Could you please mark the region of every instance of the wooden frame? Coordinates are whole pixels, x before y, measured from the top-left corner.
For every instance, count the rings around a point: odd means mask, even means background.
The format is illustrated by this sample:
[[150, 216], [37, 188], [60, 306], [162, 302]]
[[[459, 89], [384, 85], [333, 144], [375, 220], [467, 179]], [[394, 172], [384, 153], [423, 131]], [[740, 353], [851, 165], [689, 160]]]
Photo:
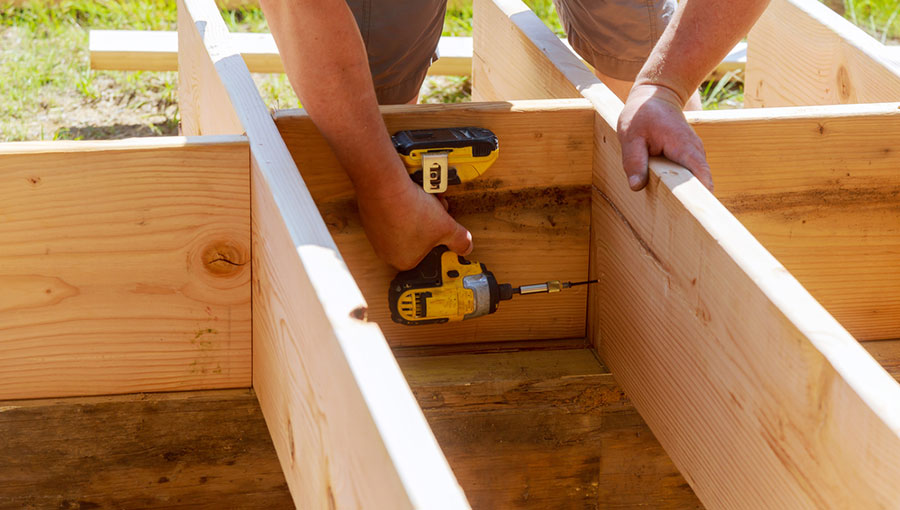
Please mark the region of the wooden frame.
[[[699, 182], [684, 169], [661, 160], [651, 161], [651, 182], [644, 194], [631, 193], [619, 175], [620, 159], [614, 124], [621, 104], [578, 63], [523, 4], [515, 0], [479, 1], [479, 15], [496, 23], [506, 19], [508, 30], [491, 26], [490, 34], [500, 38], [482, 45], [476, 28], [475, 56], [491, 62], [490, 52], [503, 47], [506, 62], [516, 62], [516, 73], [474, 71], [476, 88], [488, 81], [487, 91], [502, 90], [506, 97], [570, 96], [575, 89], [596, 106], [593, 215], [592, 220], [592, 275], [601, 278], [600, 290], [591, 294], [589, 328], [599, 352], [706, 506], [718, 507], [825, 507], [890, 505], [897, 497], [895, 457], [900, 449], [900, 387]], [[792, 139], [795, 151], [804, 150], [803, 140]], [[741, 458], [739, 471], [730, 463]], [[849, 429], [845, 416], [854, 416]], [[861, 426], [867, 434], [853, 434]]]
[[[690, 114], [689, 119], [704, 140], [717, 184], [715, 197], [679, 166], [654, 158], [647, 191], [631, 193], [622, 177], [615, 123], [622, 104], [519, 0], [476, 0], [472, 72], [478, 104], [383, 108], [389, 129], [480, 123], [498, 132], [505, 150], [488, 178], [448, 195], [457, 216], [477, 233], [480, 259], [515, 283], [546, 278], [600, 278], [597, 288], [509, 304], [498, 315], [459, 325], [408, 330], [387, 322], [382, 293], [392, 272], [375, 258], [359, 226], [352, 190], [329, 149], [303, 111], [269, 112], [253, 84], [240, 40], [228, 32], [212, 0], [181, 0], [179, 8], [178, 59], [183, 138], [116, 142], [13, 144], [0, 147], [6, 193], [0, 211], [0, 279], [13, 291], [0, 297], [0, 329], [10, 339], [0, 342], [0, 399], [253, 387], [296, 507], [443, 508], [570, 507], [575, 504], [682, 508], [703, 505], [710, 508], [888, 507], [900, 498], [900, 387], [883, 367], [900, 376], [900, 273], [893, 261], [898, 251], [896, 150], [900, 104], [796, 107], [816, 103], [900, 99], [896, 68], [876, 47], [807, 0], [777, 0], [750, 37], [747, 73], [762, 105], [790, 103], [793, 107]], [[774, 53], [765, 40], [778, 37], [782, 12], [795, 13], [807, 34], [848, 48], [839, 63], [825, 62], [814, 73], [785, 59], [790, 52]], [[845, 93], [792, 94], [789, 74], [837, 77]], [[43, 402], [0, 405], [0, 426], [30, 417], [31, 409], [57, 409]], [[105, 181], [101, 188], [73, 176], [87, 168]], [[565, 468], [541, 467], [559, 455], [568, 459]], [[55, 205], [54, 215], [34, 206], [34, 197]], [[105, 193], [115, 199], [76, 201], [90, 193]], [[197, 402], [218, 402], [218, 396], [197, 393]], [[39, 225], [40, 238], [24, 237]]]

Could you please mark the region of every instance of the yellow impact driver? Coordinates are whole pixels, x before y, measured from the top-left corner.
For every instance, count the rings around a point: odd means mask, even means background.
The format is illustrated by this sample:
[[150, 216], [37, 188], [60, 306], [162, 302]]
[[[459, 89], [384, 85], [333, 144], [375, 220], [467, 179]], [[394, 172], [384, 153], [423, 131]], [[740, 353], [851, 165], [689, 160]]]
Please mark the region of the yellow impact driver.
[[499, 143], [495, 134], [487, 129], [475, 127], [459, 127], [401, 131], [394, 134], [392, 140], [412, 179], [419, 184], [429, 193], [444, 193], [450, 185], [460, 184], [478, 178], [492, 165], [499, 155]]
[[483, 264], [465, 259], [442, 245], [434, 248], [416, 268], [398, 273], [391, 283], [389, 291], [389, 305], [394, 322], [409, 325], [435, 324], [476, 318], [496, 312], [500, 301], [512, 299], [515, 294], [551, 293], [575, 286], [594, 283], [598, 281], [567, 282], [553, 281], [513, 288], [511, 284], [499, 284], [494, 276]]

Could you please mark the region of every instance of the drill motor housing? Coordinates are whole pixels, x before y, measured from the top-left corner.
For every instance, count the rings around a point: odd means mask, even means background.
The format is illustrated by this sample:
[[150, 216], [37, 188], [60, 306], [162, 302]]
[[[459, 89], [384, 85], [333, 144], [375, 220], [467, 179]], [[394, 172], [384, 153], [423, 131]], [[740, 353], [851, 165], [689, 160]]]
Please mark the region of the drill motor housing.
[[483, 264], [465, 259], [442, 245], [434, 248], [416, 268], [398, 273], [391, 283], [389, 291], [389, 304], [393, 321], [407, 325], [417, 325], [434, 324], [471, 319], [496, 312], [500, 301], [511, 299], [513, 291], [509, 284], [498, 284], [496, 278]]

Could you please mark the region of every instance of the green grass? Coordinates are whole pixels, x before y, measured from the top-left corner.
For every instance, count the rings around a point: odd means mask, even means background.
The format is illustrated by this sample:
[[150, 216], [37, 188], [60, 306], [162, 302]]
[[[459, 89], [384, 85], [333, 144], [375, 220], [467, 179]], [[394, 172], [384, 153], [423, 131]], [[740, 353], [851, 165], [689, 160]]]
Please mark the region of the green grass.
[[868, 32], [883, 43], [891, 39], [900, 39], [900, 2], [896, 0], [843, 0], [845, 12], [845, 17]]
[[[177, 73], [129, 72], [97, 72], [89, 69], [88, 30], [100, 29], [175, 30], [177, 14], [174, 0], [99, 1], [79, 0], [60, 0], [56, 2], [37, 0], [15, 7], [0, 0], [0, 101], [0, 141], [71, 138], [102, 138], [177, 133]], [[231, 31], [267, 31], [265, 20], [259, 9], [228, 11], [224, 16]], [[271, 105], [296, 105], [296, 98], [288, 97], [290, 88], [283, 76], [259, 78], [260, 88], [270, 92]]]
[[[175, 30], [176, 16], [175, 0], [56, 0], [33, 0], [18, 8], [0, 0], [0, 100], [0, 141], [32, 139], [100, 138], [177, 133], [177, 73], [131, 72], [97, 72], [89, 70], [87, 42], [89, 29]], [[822, 0], [880, 40], [900, 39], [900, 0]], [[422, 92], [421, 102], [457, 102], [470, 100], [471, 81], [464, 77], [429, 77]], [[710, 109], [739, 107], [743, 99], [741, 76], [729, 76], [718, 81], [704, 84], [701, 89], [704, 107]], [[266, 103], [274, 108], [296, 107], [299, 103], [284, 75], [253, 75]], [[472, 0], [450, 0], [443, 33], [449, 36], [472, 36]], [[230, 30], [257, 32], [269, 31], [260, 8], [227, 11], [222, 13]], [[565, 36], [551, 0], [525, 0], [528, 4], [557, 35]]]

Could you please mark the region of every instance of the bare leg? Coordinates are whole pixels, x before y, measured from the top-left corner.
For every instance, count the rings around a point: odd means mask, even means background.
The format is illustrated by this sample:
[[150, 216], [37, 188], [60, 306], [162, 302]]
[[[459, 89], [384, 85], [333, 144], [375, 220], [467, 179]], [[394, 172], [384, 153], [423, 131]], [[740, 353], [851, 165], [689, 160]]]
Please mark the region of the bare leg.
[[[620, 80], [615, 78], [609, 77], [600, 72], [595, 70], [596, 75], [620, 100], [625, 101], [633, 85], [633, 81]], [[701, 110], [702, 108], [699, 92], [695, 91], [691, 96], [687, 102], [684, 109], [688, 111], [693, 110]]]

